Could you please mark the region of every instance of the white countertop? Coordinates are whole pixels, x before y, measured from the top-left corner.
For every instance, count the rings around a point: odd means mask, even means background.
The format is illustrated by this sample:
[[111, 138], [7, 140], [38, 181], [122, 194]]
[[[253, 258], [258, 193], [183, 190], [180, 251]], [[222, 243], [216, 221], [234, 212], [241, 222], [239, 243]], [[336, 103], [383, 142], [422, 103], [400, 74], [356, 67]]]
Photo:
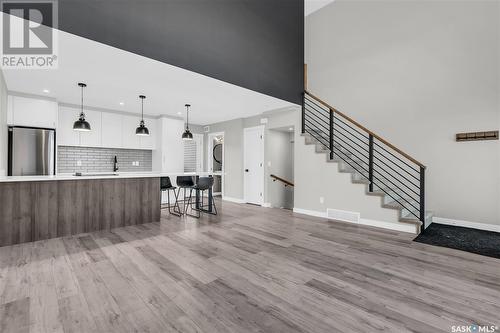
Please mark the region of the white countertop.
[[209, 172], [178, 173], [140, 172], [142, 173], [130, 172], [120, 172], [114, 173], [110, 172], [106, 173], [98, 172], [94, 173], [85, 173], [81, 176], [76, 176], [73, 174], [61, 174], [49, 176], [0, 176], [0, 182], [12, 182], [47, 181], [72, 180], [99, 179], [109, 179], [132, 178], [142, 178], [163, 177], [170, 176], [168, 177], [185, 176], [208, 176], [214, 174]]

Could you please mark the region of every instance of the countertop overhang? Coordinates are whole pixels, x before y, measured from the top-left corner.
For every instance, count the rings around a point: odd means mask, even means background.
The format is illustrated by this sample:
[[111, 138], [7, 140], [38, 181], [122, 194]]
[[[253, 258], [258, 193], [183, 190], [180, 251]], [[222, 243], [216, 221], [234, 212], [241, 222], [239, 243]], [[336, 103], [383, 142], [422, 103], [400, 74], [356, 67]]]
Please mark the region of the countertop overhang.
[[200, 172], [184, 173], [180, 172], [176, 173], [164, 173], [150, 172], [134, 173], [136, 172], [111, 173], [107, 172], [102, 174], [98, 173], [86, 174], [84, 172], [82, 176], [77, 176], [74, 174], [62, 174], [46, 176], [0, 176], [0, 183], [13, 182], [25, 182], [48, 181], [80, 180], [103, 179], [112, 179], [135, 178], [150, 178], [185, 176], [206, 176], [213, 175], [213, 173], [207, 172]]

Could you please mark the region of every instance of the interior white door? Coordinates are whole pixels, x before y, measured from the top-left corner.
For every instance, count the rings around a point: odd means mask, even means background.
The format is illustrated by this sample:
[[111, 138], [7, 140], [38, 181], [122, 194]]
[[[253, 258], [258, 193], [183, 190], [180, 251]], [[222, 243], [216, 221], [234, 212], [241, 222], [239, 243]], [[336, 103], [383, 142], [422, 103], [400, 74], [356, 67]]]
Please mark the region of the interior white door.
[[244, 198], [247, 203], [258, 204], [263, 204], [264, 180], [264, 129], [261, 125], [256, 127], [248, 128], [244, 128]]

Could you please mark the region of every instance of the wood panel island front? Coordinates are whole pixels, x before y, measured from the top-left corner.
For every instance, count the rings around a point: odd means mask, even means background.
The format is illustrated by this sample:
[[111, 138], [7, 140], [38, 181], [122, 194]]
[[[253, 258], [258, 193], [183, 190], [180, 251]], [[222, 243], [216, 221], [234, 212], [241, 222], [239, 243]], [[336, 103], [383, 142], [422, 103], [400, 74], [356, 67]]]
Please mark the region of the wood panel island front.
[[160, 217], [160, 178], [151, 176], [143, 177], [126, 176], [96, 177], [54, 177], [46, 178], [27, 177], [22, 180], [6, 177], [0, 181], [0, 246], [22, 243], [101, 230], [108, 230], [113, 228], [159, 221]]

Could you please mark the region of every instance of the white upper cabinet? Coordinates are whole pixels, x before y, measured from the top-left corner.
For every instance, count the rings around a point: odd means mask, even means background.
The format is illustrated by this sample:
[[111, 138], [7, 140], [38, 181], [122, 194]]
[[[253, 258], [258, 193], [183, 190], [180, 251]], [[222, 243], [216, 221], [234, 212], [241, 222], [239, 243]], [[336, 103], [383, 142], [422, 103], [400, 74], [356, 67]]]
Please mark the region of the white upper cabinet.
[[132, 149], [141, 149], [141, 142], [140, 137], [135, 134], [136, 129], [139, 125], [141, 118], [133, 116], [123, 116], [122, 120], [123, 128], [122, 136], [123, 140], [123, 148]]
[[7, 120], [9, 125], [20, 126], [24, 126], [44, 128], [56, 128], [58, 123], [58, 107], [56, 102], [48, 100], [34, 98], [9, 95], [8, 97]]
[[102, 112], [101, 118], [102, 122], [102, 147], [115, 148], [123, 148], [122, 133], [123, 129], [122, 120], [123, 116], [119, 114], [110, 113], [106, 112]]
[[79, 117], [80, 110], [73, 108], [60, 107], [59, 110], [58, 125], [56, 133], [56, 139], [58, 145], [69, 146], [80, 146], [80, 137], [78, 131], [73, 130], [73, 124]]
[[88, 121], [91, 127], [91, 131], [77, 131], [80, 136], [80, 145], [87, 147], [102, 147], [102, 140], [101, 135], [102, 133], [101, 112], [97, 111], [88, 110], [84, 110], [85, 116], [86, 121]]
[[140, 137], [141, 149], [148, 150], [152, 150], [156, 149], [156, 141], [157, 121], [158, 120], [154, 119], [145, 118], [145, 125], [149, 130], [150, 135], [148, 136], [142, 136]]
[[91, 131], [87, 132], [73, 131], [73, 124], [79, 117], [80, 110], [76, 108], [59, 107], [59, 121], [57, 131], [57, 141], [58, 145], [91, 147], [116, 148], [154, 150], [156, 145], [156, 124], [157, 120], [146, 118], [145, 121], [146, 125], [150, 131], [150, 136], [145, 137], [137, 136], [135, 131], [141, 121], [140, 117], [124, 115], [108, 112], [103, 112], [91, 110], [85, 110], [86, 120], [91, 124]]

